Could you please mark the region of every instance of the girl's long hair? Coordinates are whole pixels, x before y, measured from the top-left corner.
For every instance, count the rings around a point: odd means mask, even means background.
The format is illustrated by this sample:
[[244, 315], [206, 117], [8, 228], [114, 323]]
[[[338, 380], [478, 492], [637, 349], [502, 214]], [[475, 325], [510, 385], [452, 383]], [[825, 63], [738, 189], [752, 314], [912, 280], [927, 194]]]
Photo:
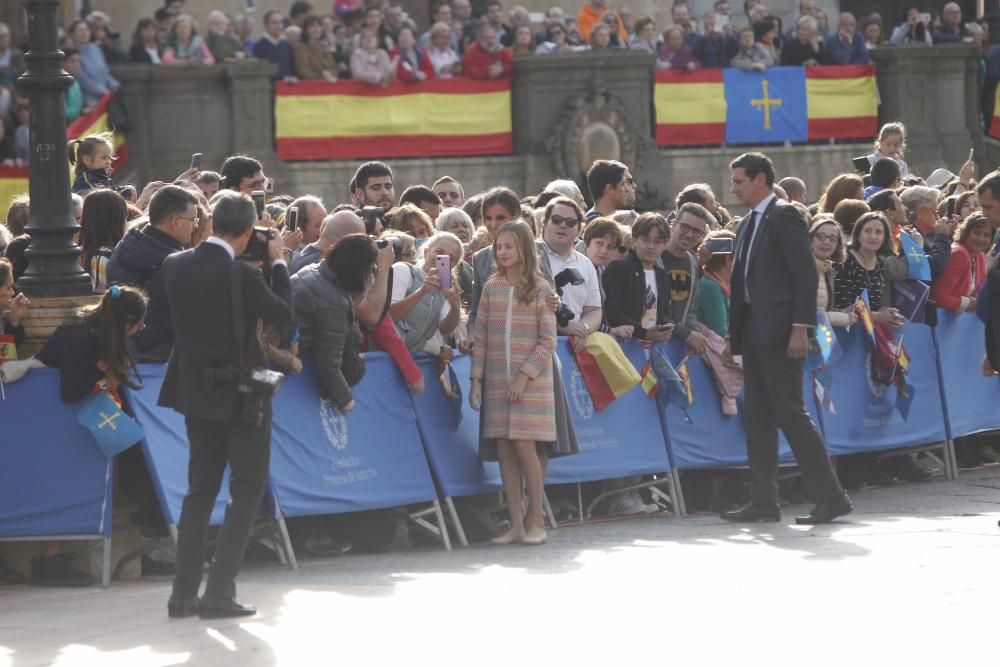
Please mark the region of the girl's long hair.
[[124, 235], [129, 211], [127, 204], [123, 197], [114, 190], [104, 188], [91, 191], [84, 200], [81, 222], [81, 234], [83, 265], [85, 270], [91, 271], [91, 260], [101, 247], [114, 248]]
[[[526, 304], [533, 304], [538, 293], [547, 283], [539, 268], [536, 248], [532, 233], [528, 224], [520, 220], [514, 220], [506, 223], [498, 230], [493, 245], [493, 260], [498, 274], [506, 278], [515, 288], [515, 294], [519, 302]], [[521, 261], [519, 271], [514, 275], [508, 275], [507, 270], [501, 266], [497, 258], [497, 239], [503, 234], [511, 234], [515, 239]]]
[[128, 328], [142, 322], [145, 318], [147, 303], [147, 295], [137, 287], [123, 285], [110, 287], [98, 305], [82, 309], [79, 314], [83, 324], [97, 335], [100, 359], [106, 363], [109, 370], [120, 383], [134, 389], [140, 385], [129, 380], [129, 371], [134, 369], [135, 364], [128, 347]]

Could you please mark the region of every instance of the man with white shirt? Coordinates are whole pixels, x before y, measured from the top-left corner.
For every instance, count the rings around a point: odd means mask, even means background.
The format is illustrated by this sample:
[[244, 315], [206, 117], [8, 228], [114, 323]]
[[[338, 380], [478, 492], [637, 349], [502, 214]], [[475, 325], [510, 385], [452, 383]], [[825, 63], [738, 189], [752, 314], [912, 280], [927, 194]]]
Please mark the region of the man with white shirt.
[[818, 278], [804, 215], [792, 204], [777, 199], [774, 193], [774, 168], [769, 158], [759, 153], [745, 153], [731, 163], [731, 191], [750, 212], [740, 226], [731, 281], [731, 307], [729, 333], [722, 360], [733, 367], [733, 354], [742, 354], [745, 379], [744, 415], [751, 480], [749, 504], [737, 510], [722, 513], [722, 518], [734, 522], [780, 522], [778, 499], [778, 427], [785, 434], [800, 469], [806, 494], [818, 503], [809, 515], [795, 519], [800, 524], [828, 523], [854, 509], [834, 474], [822, 436], [806, 411], [803, 400], [803, 367], [808, 348], [809, 327], [815, 327]]
[[593, 263], [583, 254], [574, 249], [584, 220], [582, 209], [571, 198], [557, 197], [548, 204], [545, 210], [542, 236], [552, 275], [558, 281], [558, 275], [568, 268], [576, 269], [585, 281], [580, 285], [565, 284], [562, 289], [562, 302], [575, 315], [568, 324], [559, 328], [558, 334], [574, 337], [574, 345], [581, 346], [591, 332], [599, 330], [602, 320], [602, 311], [599, 279]]

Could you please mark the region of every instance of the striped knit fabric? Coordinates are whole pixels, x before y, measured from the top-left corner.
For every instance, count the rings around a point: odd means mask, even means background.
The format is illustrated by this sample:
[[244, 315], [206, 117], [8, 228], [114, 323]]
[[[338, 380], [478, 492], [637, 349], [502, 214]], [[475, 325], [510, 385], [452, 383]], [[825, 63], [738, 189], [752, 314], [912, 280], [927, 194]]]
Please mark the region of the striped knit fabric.
[[[477, 318], [475, 323], [472, 374], [473, 381], [483, 379], [482, 435], [483, 439], [503, 439], [546, 442], [556, 440], [554, 393], [552, 381], [552, 356], [555, 350], [557, 334], [555, 316], [545, 304], [545, 290], [540, 290], [532, 304], [526, 305], [516, 300], [513, 286], [504, 278], [493, 276], [484, 285]], [[508, 398], [510, 382], [520, 370], [530, 378], [521, 401], [512, 404]], [[508, 369], [506, 334], [509, 325], [510, 334], [510, 364]]]

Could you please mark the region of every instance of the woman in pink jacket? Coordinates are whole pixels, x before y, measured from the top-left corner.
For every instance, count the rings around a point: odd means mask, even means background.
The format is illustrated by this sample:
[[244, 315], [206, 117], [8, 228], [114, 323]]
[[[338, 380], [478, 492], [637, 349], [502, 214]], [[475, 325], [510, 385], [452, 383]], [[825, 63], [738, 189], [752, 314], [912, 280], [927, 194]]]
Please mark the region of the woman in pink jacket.
[[943, 273], [932, 285], [931, 298], [939, 306], [955, 313], [974, 312], [976, 308], [976, 298], [986, 279], [985, 254], [989, 249], [991, 241], [991, 227], [986, 217], [977, 212], [967, 217], [956, 229], [950, 257]]

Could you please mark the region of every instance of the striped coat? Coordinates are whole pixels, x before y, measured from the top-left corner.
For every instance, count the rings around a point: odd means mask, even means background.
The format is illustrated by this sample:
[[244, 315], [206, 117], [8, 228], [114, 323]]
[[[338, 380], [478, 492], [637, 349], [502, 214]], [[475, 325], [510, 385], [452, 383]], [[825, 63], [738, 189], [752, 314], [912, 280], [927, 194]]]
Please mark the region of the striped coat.
[[[473, 382], [483, 380], [482, 405], [482, 438], [550, 442], [556, 439], [552, 357], [556, 344], [556, 322], [554, 314], [545, 302], [548, 285], [537, 294], [534, 303], [527, 306], [516, 299], [513, 286], [505, 279], [495, 275], [484, 284], [478, 315], [475, 322], [472, 373]], [[530, 377], [521, 401], [512, 405], [507, 397], [510, 383], [519, 371]], [[509, 331], [509, 363], [507, 340]]]

